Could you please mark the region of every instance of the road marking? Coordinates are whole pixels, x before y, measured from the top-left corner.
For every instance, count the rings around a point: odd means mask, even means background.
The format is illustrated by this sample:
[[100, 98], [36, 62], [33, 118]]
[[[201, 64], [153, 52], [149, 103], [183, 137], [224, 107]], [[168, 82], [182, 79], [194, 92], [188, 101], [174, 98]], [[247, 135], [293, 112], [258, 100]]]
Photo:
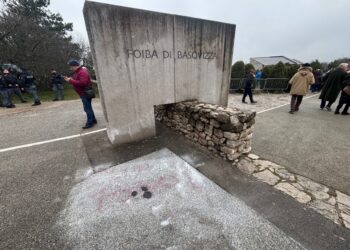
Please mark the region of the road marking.
[[105, 128], [97, 130], [96, 130], [89, 132], [73, 135], [59, 138], [48, 140], [38, 142], [27, 144], [1, 149], [0, 148], [0, 153], [11, 151], [24, 148], [46, 144], [50, 143], [55, 142], [61, 141], [68, 140], [84, 136], [102, 132], [108, 130]]
[[[280, 108], [286, 106], [290, 105], [290, 103], [288, 103], [275, 107], [261, 111], [257, 112], [257, 114], [265, 113], [266, 112]], [[309, 99], [319, 95], [320, 94], [316, 94], [314, 95], [313, 95], [303, 98], [303, 100]]]

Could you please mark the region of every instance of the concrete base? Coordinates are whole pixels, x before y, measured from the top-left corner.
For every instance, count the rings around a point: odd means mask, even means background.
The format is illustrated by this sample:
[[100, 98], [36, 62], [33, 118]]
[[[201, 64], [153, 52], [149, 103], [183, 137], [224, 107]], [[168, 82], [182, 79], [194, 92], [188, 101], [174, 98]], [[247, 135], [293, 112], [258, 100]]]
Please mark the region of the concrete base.
[[300, 245], [255, 212], [238, 199], [230, 195], [170, 151], [165, 149], [156, 152], [117, 166], [103, 172], [93, 175], [72, 189], [65, 209], [62, 213], [59, 225], [65, 233], [66, 239], [76, 249], [226, 249], [303, 249]]

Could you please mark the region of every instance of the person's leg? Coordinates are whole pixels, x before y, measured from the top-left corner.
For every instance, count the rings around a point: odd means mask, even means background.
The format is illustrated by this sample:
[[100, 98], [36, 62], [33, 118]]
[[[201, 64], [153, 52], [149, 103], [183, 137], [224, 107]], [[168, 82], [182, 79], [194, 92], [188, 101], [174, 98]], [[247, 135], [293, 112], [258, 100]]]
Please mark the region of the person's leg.
[[18, 97], [22, 103], [26, 102], [23, 97], [21, 91], [19, 87], [15, 88], [14, 89], [14, 93], [17, 97], [18, 95]]
[[295, 111], [299, 111], [299, 108], [302, 102], [303, 98], [303, 96], [302, 95], [298, 95], [297, 98], [295, 106]]
[[343, 111], [342, 110], [342, 115], [349, 115], [349, 111], [348, 113], [350, 107], [350, 103], [348, 100], [345, 104], [345, 107]]
[[248, 91], [248, 93], [250, 100], [251, 103], [255, 103], [253, 99], [253, 96], [252, 89], [249, 88]]
[[8, 91], [6, 89], [2, 89], [1, 91], [0, 89], [0, 92], [2, 100], [2, 105], [3, 107], [7, 107], [9, 106]]
[[33, 96], [34, 101], [34, 105], [39, 105], [41, 104], [40, 99], [37, 93], [36, 87], [33, 85], [27, 88], [26, 89], [27, 92]]
[[60, 100], [64, 100], [64, 87], [62, 83], [61, 85], [59, 85], [60, 96]]
[[331, 107], [334, 102], [328, 101], [328, 103], [326, 107], [327, 112], [328, 111], [331, 111], [332, 110]]
[[294, 113], [295, 109], [296, 99], [297, 99], [297, 95], [292, 95], [291, 97], [290, 112], [288, 113]]
[[14, 89], [11, 88], [7, 89], [7, 106], [8, 108], [12, 108], [15, 107], [15, 106], [12, 101], [13, 90]]
[[341, 112], [339, 112], [342, 107], [344, 103], [342, 98], [340, 98], [338, 105], [335, 111], [335, 114], [339, 114]]
[[321, 101], [320, 108], [323, 109], [324, 109], [324, 108], [326, 104], [326, 100], [322, 99]]
[[86, 127], [91, 127], [94, 123], [94, 113], [92, 109], [91, 100], [91, 98], [87, 98], [84, 96], [82, 96], [81, 99], [83, 104], [84, 110], [86, 114], [87, 118]]
[[244, 90], [242, 101], [243, 103], [247, 103], [246, 102], [245, 100], [248, 94], [248, 90], [246, 87]]
[[53, 101], [57, 101], [58, 99], [58, 88], [56, 84], [53, 84], [52, 89], [54, 94], [54, 98]]

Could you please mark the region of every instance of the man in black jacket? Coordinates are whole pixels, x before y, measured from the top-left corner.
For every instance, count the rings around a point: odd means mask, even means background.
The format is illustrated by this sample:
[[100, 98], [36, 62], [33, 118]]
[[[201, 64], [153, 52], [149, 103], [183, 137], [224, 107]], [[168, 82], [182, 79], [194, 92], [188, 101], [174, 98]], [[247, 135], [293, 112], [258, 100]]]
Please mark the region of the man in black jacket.
[[6, 103], [5, 106], [8, 108], [14, 108], [15, 106], [12, 102], [12, 96], [14, 92], [15, 85], [17, 84], [17, 80], [14, 76], [10, 74], [9, 70], [5, 69], [3, 72], [3, 84], [5, 92], [5, 95], [2, 97], [4, 98]]
[[253, 98], [252, 87], [255, 80], [255, 74], [254, 70], [250, 70], [250, 71], [246, 76], [246, 78], [244, 78], [244, 83], [243, 81], [244, 88], [244, 92], [242, 100], [243, 103], [248, 103], [245, 100], [245, 99], [248, 95], [252, 104], [257, 102], [253, 100]]
[[37, 92], [37, 88], [35, 83], [35, 79], [36, 80], [31, 71], [23, 70], [19, 78], [22, 83], [24, 87], [26, 92], [33, 96], [34, 100], [34, 104], [32, 106], [42, 105], [41, 104], [40, 99]]

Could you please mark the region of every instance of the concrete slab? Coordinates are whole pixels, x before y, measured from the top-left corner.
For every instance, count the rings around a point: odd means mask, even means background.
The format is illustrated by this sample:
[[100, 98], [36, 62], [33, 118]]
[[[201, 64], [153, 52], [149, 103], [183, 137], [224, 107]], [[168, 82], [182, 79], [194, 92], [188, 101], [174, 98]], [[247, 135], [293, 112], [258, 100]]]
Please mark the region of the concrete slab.
[[235, 29], [235, 25], [175, 15], [86, 1], [84, 8], [84, 16], [94, 60], [99, 86], [99, 90], [107, 123], [108, 135], [112, 143], [116, 145], [152, 137], [155, 133], [154, 105], [167, 104], [192, 99], [216, 104], [227, 105]]
[[284, 107], [260, 114], [256, 118], [255, 132], [253, 140], [253, 152], [258, 155], [269, 160], [285, 166], [291, 171], [310, 178], [318, 182], [350, 194], [350, 161], [348, 157], [350, 146], [350, 141], [348, 137], [350, 130], [349, 124], [350, 118], [346, 116], [337, 116], [332, 112], [323, 111], [319, 110], [320, 100], [316, 97], [305, 100], [302, 104], [300, 111], [294, 115], [288, 114], [289, 106]]
[[60, 217], [59, 227], [65, 232], [66, 239], [74, 249], [212, 249], [303, 249], [302, 246], [257, 214], [237, 198], [228, 194], [177, 156], [167, 149], [156, 152], [117, 166], [92, 176], [75, 186], [70, 193], [66, 207]]

